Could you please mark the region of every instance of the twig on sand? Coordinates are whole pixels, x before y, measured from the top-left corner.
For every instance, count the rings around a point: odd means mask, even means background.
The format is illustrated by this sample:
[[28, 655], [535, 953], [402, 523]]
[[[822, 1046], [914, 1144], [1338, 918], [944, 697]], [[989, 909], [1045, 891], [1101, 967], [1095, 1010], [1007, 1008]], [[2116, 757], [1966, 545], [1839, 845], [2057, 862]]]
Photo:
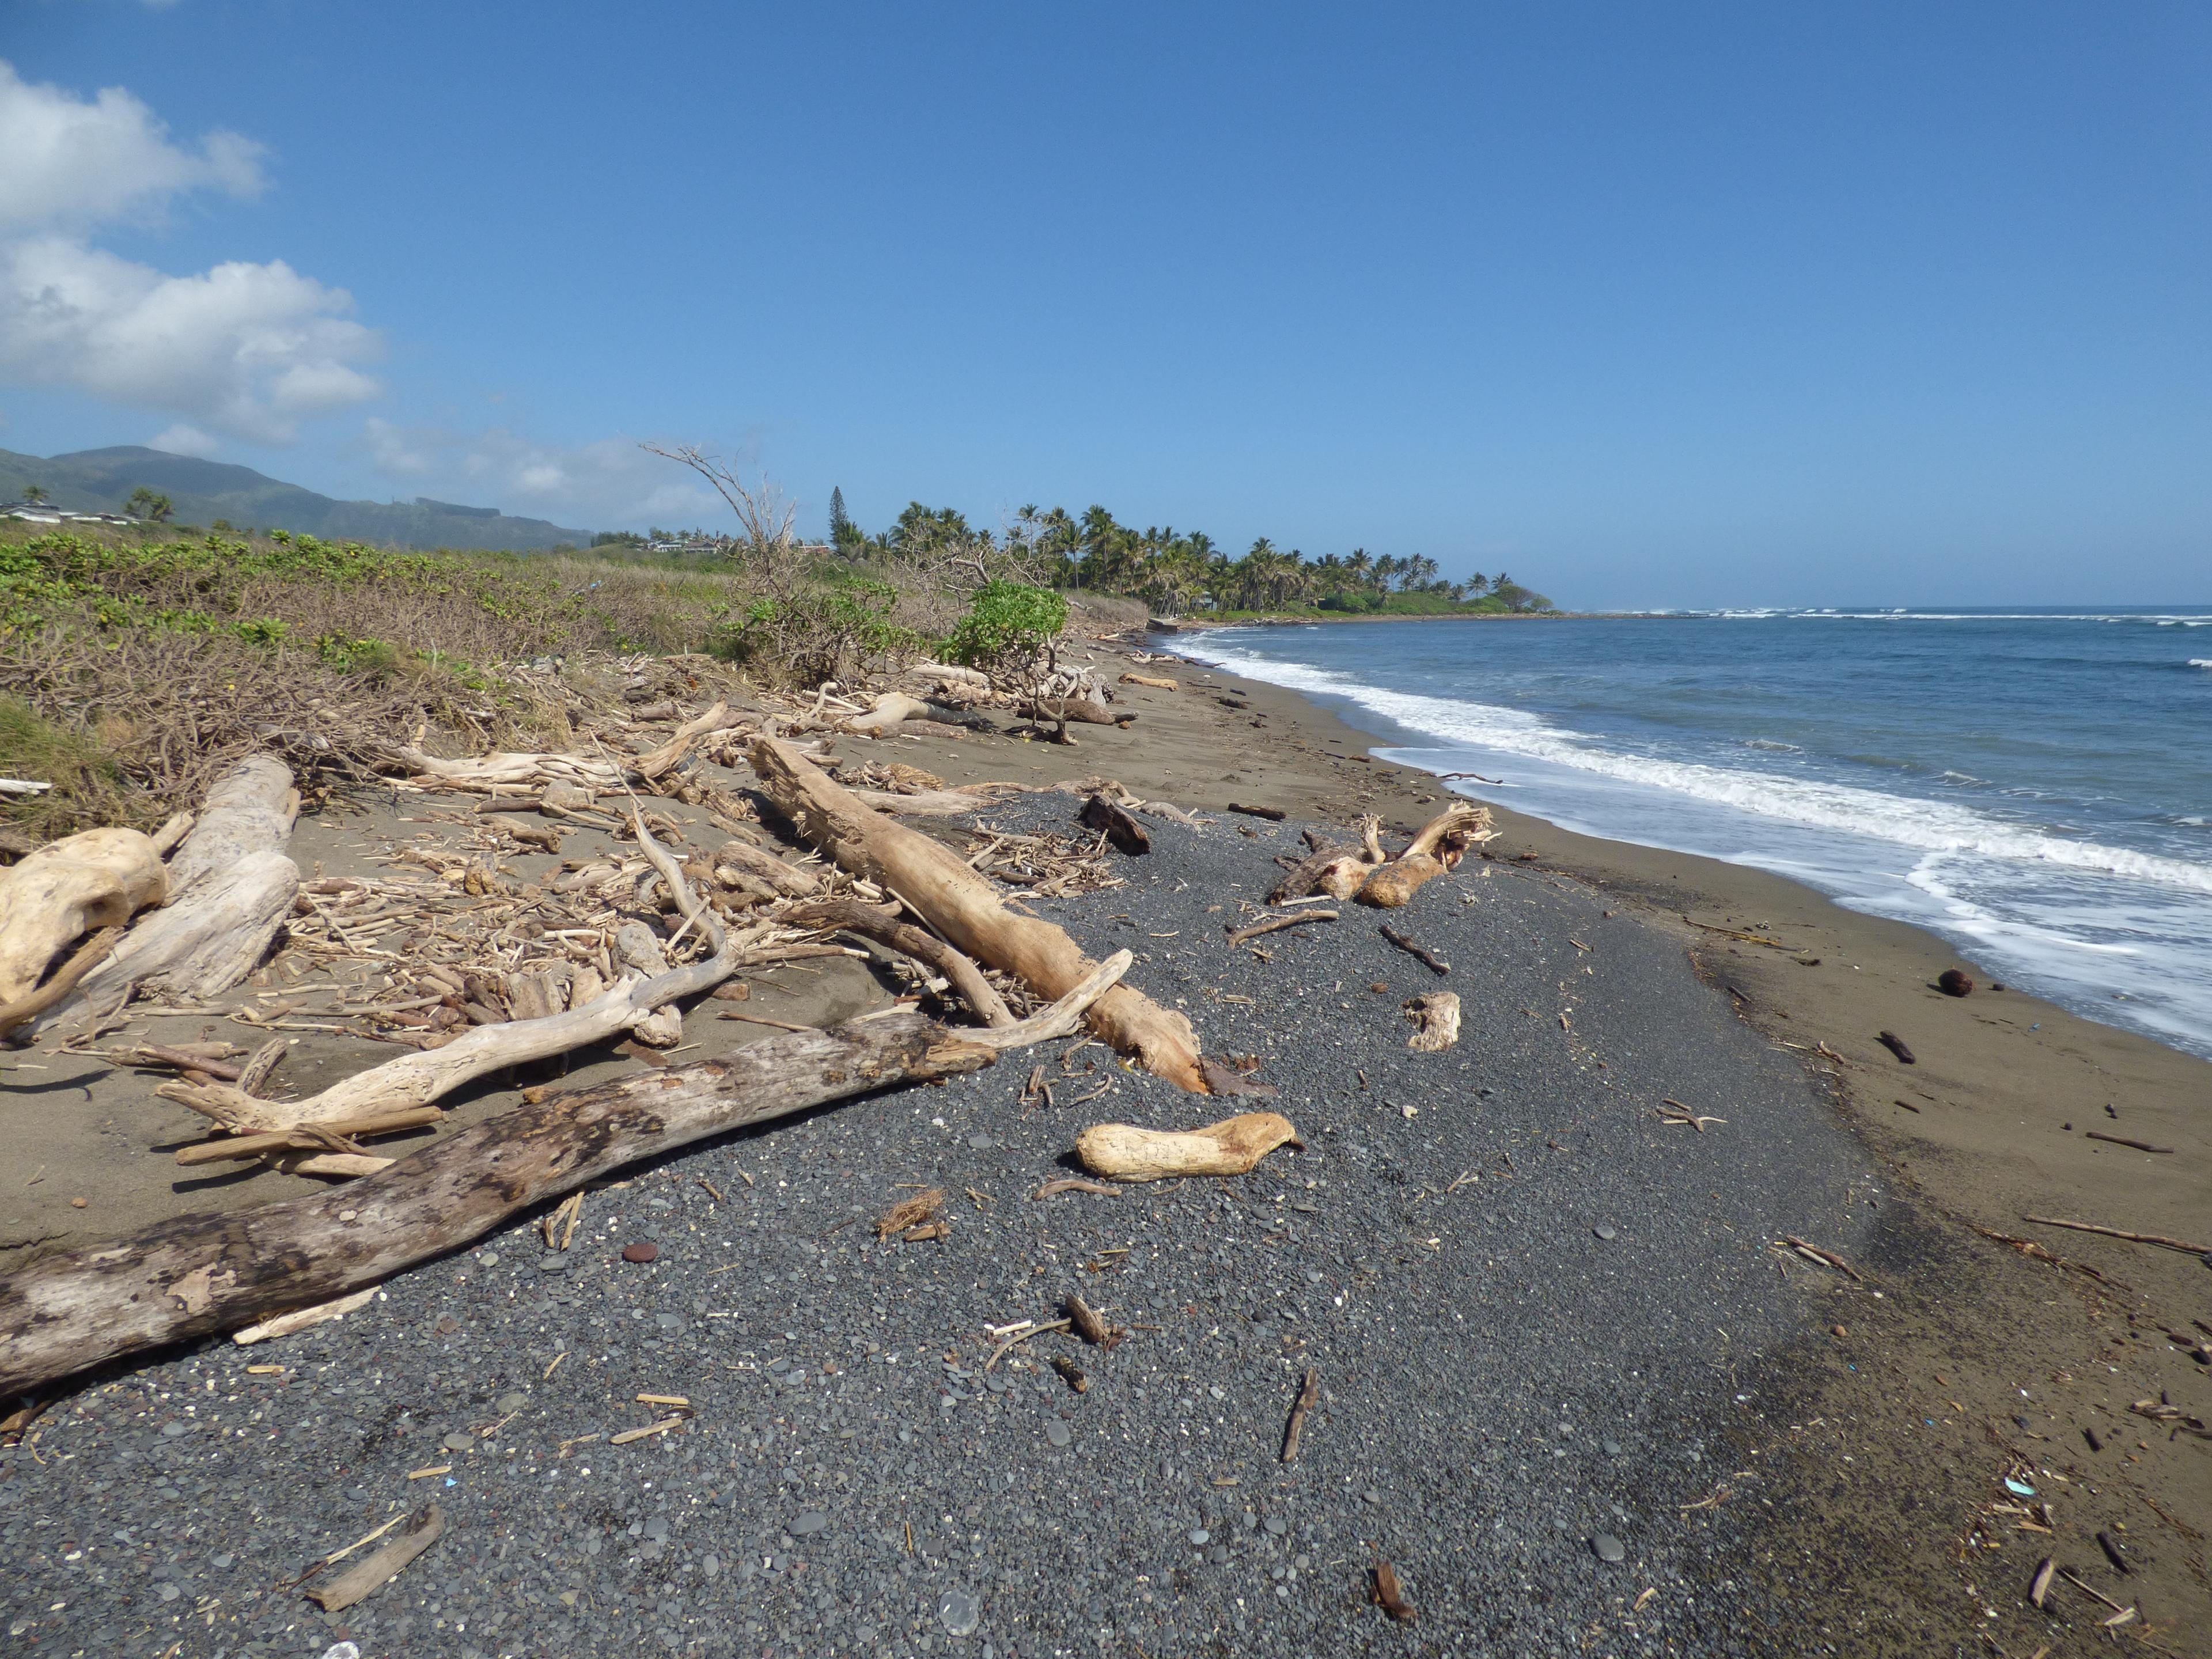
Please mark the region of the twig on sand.
[[1122, 1188], [1109, 1183], [1073, 1177], [1063, 1177], [1047, 1182], [1040, 1187], [1033, 1195], [1033, 1199], [1040, 1200], [1065, 1192], [1076, 1191], [1106, 1196], [1121, 1196]]
[[1808, 1259], [1839, 1271], [1855, 1281], [1863, 1282], [1863, 1277], [1841, 1256], [1795, 1236], [1785, 1236], [1783, 1242]]
[[1334, 909], [1306, 911], [1295, 915], [1270, 918], [1246, 927], [1231, 930], [1227, 935], [1227, 944], [1233, 947], [1265, 934], [1317, 921], [1333, 921], [1338, 919], [1339, 912]]
[[1725, 1124], [1728, 1121], [1716, 1116], [1698, 1114], [1686, 1105], [1670, 1097], [1665, 1097], [1657, 1111], [1662, 1121], [1673, 1125], [1693, 1127], [1699, 1133], [1703, 1133], [1707, 1123]]
[[1379, 927], [1380, 935], [1389, 943], [1418, 959], [1440, 976], [1450, 973], [1450, 964], [1411, 939], [1386, 924]]
[[2021, 1219], [2031, 1224], [2095, 1234], [2198, 1255], [2212, 1254], [2212, 1244], [2191, 1243], [2159, 1235], [2131, 1231], [2092, 1224], [2049, 1218], [2024, 1215]]
[[1000, 1358], [1014, 1346], [1034, 1337], [1048, 1332], [1070, 1328], [1071, 1322], [1067, 1319], [1062, 1319], [1029, 1325], [1006, 1338], [997, 1346], [981, 1369], [988, 1372], [994, 1367]]
[[1307, 1418], [1319, 1401], [1320, 1389], [1317, 1369], [1309, 1367], [1305, 1372], [1301, 1390], [1291, 1408], [1286, 1425], [1279, 1461], [1285, 1463], [1296, 1461], [1303, 1432]]

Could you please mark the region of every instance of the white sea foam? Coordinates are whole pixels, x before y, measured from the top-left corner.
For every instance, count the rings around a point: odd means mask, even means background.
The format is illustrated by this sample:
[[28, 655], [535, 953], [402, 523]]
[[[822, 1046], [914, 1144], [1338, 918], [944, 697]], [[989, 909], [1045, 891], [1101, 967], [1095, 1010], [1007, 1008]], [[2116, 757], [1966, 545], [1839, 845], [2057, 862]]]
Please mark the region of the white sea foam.
[[2212, 659], [2190, 659], [2188, 662], [2188, 665], [2194, 668], [2212, 670]]
[[1213, 635], [1202, 635], [1182, 644], [1189, 655], [1241, 675], [1300, 690], [1345, 698], [1403, 726], [1439, 740], [1526, 757], [1813, 830], [1869, 836], [1927, 853], [1967, 854], [2120, 877], [2191, 893], [2212, 894], [2212, 866], [2057, 836], [2002, 821], [1957, 804], [1910, 798], [1862, 787], [1634, 754], [1607, 747], [1600, 738], [1555, 726], [1522, 710], [1378, 688], [1334, 671], [1249, 655]]

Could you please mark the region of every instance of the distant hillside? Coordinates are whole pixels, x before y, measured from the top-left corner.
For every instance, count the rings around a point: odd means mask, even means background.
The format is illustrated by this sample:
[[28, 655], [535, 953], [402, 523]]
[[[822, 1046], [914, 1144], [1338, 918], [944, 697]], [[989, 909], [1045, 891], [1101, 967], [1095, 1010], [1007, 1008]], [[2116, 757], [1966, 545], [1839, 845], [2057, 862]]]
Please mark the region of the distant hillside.
[[43, 459], [0, 450], [0, 500], [17, 500], [27, 485], [43, 486], [53, 505], [80, 511], [122, 511], [132, 491], [142, 486], [170, 497], [177, 522], [204, 526], [222, 518], [240, 529], [282, 529], [324, 538], [422, 548], [445, 547], [525, 550], [589, 544], [590, 532], [529, 518], [508, 517], [495, 508], [464, 507], [419, 498], [411, 505], [341, 501], [270, 478], [247, 467], [171, 454], [142, 447], [125, 446], [79, 452]]

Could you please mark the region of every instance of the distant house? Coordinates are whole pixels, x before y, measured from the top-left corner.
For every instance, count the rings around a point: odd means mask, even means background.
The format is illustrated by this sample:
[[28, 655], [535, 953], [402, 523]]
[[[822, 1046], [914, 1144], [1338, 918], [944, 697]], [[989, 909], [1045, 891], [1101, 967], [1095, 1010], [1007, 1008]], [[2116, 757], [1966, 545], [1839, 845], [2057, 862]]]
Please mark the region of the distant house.
[[0, 504], [0, 519], [51, 525], [84, 524], [125, 526], [140, 522], [125, 515], [106, 513], [85, 513], [55, 507], [49, 503], [18, 501]]

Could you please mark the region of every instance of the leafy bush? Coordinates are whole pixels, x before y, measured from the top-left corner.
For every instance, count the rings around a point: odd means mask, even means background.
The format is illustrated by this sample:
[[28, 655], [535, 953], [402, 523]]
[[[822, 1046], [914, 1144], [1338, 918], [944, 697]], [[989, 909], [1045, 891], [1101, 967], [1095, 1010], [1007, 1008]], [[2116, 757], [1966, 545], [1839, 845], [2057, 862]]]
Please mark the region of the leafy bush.
[[975, 668], [995, 678], [1029, 679], [1042, 658], [1044, 672], [1049, 672], [1054, 644], [1067, 625], [1067, 605], [1064, 597], [1051, 590], [999, 580], [980, 589], [969, 612], [957, 624], [943, 648], [948, 660]]
[[734, 629], [726, 629], [712, 644], [717, 653], [744, 664], [763, 676], [810, 687], [849, 677], [866, 659], [916, 653], [925, 643], [919, 635], [892, 620], [901, 596], [891, 584], [862, 575], [842, 573], [819, 583], [797, 580], [776, 583], [781, 593], [756, 599], [743, 609]]

